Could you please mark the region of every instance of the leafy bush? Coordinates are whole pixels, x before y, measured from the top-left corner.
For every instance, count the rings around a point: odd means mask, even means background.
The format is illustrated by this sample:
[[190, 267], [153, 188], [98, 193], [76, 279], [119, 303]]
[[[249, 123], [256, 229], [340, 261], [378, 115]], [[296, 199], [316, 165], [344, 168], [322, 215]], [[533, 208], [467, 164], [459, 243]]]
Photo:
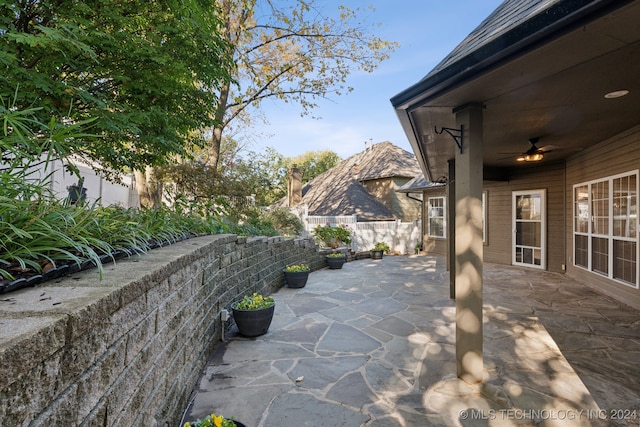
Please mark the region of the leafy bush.
[[390, 247], [384, 242], [377, 242], [371, 250], [372, 251], [382, 251], [386, 253], [387, 253], [390, 251]]
[[312, 232], [314, 238], [325, 246], [330, 247], [337, 246], [341, 244], [347, 245], [351, 243], [351, 231], [344, 223], [337, 226], [332, 226], [328, 224], [326, 226], [318, 225]]
[[31, 276], [65, 263], [75, 263], [79, 265], [88, 260], [97, 266], [101, 275], [101, 257], [112, 257], [114, 252], [122, 251], [128, 254], [146, 251], [155, 243], [170, 243], [195, 234], [213, 234], [221, 231], [221, 220], [214, 215], [203, 216], [196, 212], [192, 213], [180, 208], [151, 210], [127, 209], [115, 206], [103, 207], [81, 203], [72, 205], [66, 200], [58, 200], [50, 189], [50, 176], [38, 177], [34, 171], [41, 169], [46, 170], [50, 161], [56, 158], [64, 159], [71, 151], [72, 140], [92, 137], [80, 130], [80, 124], [67, 126], [58, 124], [53, 120], [45, 126], [32, 116], [35, 109], [20, 111], [0, 103], [0, 119], [3, 125], [0, 137], [0, 148], [2, 155], [0, 168], [0, 278], [12, 280], [17, 276]]
[[[38, 177], [34, 171], [46, 169], [52, 159], [65, 159], [72, 151], [71, 146], [81, 146], [75, 139], [91, 138], [78, 124], [66, 126], [52, 121], [45, 126], [32, 116], [35, 109], [23, 111], [5, 105], [0, 98], [0, 120], [3, 125], [0, 135], [0, 150], [3, 158], [0, 164], [0, 265], [0, 279], [13, 280], [17, 277], [29, 277], [60, 265], [72, 263], [80, 265], [88, 260], [98, 267], [98, 271], [102, 275], [102, 261], [119, 251], [129, 255], [146, 251], [157, 244], [163, 245], [196, 235], [227, 233], [253, 236], [258, 235], [273, 236], [278, 234], [269, 217], [257, 208], [246, 209], [240, 214], [222, 197], [200, 201], [190, 201], [182, 195], [175, 197], [173, 208], [147, 209], [125, 208], [117, 206], [105, 207], [83, 203], [70, 204], [68, 200], [58, 200], [50, 189], [50, 176]], [[282, 223], [293, 222], [278, 212], [276, 216]], [[68, 161], [69, 170], [75, 170]], [[226, 216], [227, 212], [237, 212]]]
[[277, 207], [264, 212], [265, 219], [271, 223], [279, 235], [286, 237], [295, 237], [300, 235], [304, 228], [303, 224], [298, 216], [291, 212], [291, 210], [285, 207]]
[[234, 218], [235, 217], [228, 218], [229, 222], [229, 232], [240, 235], [247, 236], [276, 236], [278, 233], [271, 222], [265, 217], [259, 208], [254, 207], [247, 210], [238, 217]]

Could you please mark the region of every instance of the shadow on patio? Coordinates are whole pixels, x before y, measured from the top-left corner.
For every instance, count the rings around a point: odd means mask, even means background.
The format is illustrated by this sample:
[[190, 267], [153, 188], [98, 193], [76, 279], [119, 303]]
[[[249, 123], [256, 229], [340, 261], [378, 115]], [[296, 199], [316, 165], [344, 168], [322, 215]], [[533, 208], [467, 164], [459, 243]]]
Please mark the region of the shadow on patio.
[[482, 385], [469, 385], [456, 378], [455, 353], [455, 303], [449, 299], [448, 276], [443, 258], [420, 255], [386, 257], [380, 261], [364, 260], [348, 263], [340, 270], [322, 270], [312, 273], [304, 289], [283, 288], [275, 294], [276, 314], [268, 334], [250, 340], [233, 333], [217, 346], [197, 386], [184, 419], [195, 420], [213, 412], [238, 419], [249, 427], [327, 426], [363, 426], [382, 427], [435, 425], [442, 426], [518, 425], [638, 426], [640, 408], [640, 313], [583, 286], [562, 275], [488, 264], [484, 268], [484, 357], [486, 380]]

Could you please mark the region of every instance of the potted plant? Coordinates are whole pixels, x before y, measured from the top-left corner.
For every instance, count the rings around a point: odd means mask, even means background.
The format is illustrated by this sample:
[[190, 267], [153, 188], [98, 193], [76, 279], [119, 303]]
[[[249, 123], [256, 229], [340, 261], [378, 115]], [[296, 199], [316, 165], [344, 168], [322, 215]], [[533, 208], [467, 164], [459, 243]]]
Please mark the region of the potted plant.
[[377, 242], [371, 250], [371, 257], [374, 259], [382, 259], [383, 257], [383, 253], [388, 253], [390, 249], [388, 245], [384, 242]]
[[218, 415], [212, 413], [204, 418], [193, 422], [186, 422], [183, 427], [246, 427], [243, 423]]
[[240, 300], [232, 304], [233, 317], [241, 335], [248, 337], [254, 337], [262, 335], [266, 333], [271, 323], [274, 314], [275, 302], [272, 297], [260, 295], [254, 292], [251, 296], [246, 295]]
[[284, 270], [284, 276], [286, 284], [290, 288], [301, 288], [305, 286], [309, 276], [310, 268], [306, 264], [302, 263], [303, 264], [298, 264], [290, 265], [286, 266]]
[[351, 244], [351, 232], [348, 226], [344, 224], [341, 224], [337, 226], [332, 226], [328, 224], [324, 226], [318, 225], [312, 232], [314, 239], [322, 245], [320, 246], [329, 247], [335, 249], [341, 246]]
[[346, 260], [346, 258], [345, 254], [341, 253], [331, 253], [326, 256], [326, 262], [330, 269], [341, 269]]

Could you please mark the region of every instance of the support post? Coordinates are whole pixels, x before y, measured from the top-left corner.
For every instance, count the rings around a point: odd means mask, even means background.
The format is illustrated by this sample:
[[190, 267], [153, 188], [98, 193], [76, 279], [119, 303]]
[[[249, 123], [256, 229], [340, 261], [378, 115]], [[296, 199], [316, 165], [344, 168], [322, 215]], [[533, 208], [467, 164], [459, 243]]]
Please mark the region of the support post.
[[447, 269], [449, 272], [450, 298], [455, 300], [455, 247], [455, 220], [456, 216], [455, 209], [455, 202], [456, 198], [455, 194], [455, 160], [451, 158], [448, 163], [447, 204], [447, 234], [448, 248]]
[[461, 152], [455, 152], [455, 272], [455, 290], [456, 312], [456, 360], [458, 377], [471, 384], [481, 382], [483, 378], [483, 267], [482, 212], [483, 155], [482, 140], [483, 128], [482, 105], [473, 103], [454, 109], [457, 125], [464, 129]]

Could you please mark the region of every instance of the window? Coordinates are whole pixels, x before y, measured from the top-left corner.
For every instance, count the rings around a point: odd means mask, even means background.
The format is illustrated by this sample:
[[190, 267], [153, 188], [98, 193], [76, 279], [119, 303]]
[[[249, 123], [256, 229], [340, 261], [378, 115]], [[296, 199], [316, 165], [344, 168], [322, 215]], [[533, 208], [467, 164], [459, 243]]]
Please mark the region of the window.
[[638, 234], [638, 171], [619, 175], [576, 185], [573, 188], [574, 265], [637, 288], [639, 283], [638, 276], [639, 255]]
[[428, 237], [445, 238], [446, 236], [445, 207], [445, 197], [430, 197], [428, 200]]

